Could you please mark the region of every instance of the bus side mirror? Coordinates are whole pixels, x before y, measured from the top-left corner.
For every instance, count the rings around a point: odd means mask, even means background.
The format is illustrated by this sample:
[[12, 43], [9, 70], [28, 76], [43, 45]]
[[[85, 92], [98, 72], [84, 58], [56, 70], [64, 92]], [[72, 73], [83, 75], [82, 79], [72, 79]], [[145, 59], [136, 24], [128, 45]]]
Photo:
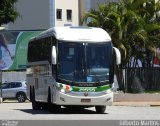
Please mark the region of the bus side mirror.
[[121, 63], [121, 54], [118, 48], [114, 47], [113, 48], [115, 53], [116, 59], [116, 65], [122, 64]]
[[56, 47], [54, 46], [52, 46], [52, 64], [56, 65], [57, 63], [57, 58], [56, 53], [57, 55], [56, 51]]

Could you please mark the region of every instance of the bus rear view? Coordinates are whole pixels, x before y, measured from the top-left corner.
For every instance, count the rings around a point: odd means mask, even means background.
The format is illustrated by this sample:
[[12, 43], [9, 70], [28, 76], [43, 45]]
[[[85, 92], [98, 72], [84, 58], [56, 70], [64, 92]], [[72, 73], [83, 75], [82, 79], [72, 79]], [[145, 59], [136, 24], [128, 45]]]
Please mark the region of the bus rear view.
[[[102, 29], [98, 28], [80, 27], [56, 27], [48, 30], [42, 33], [34, 38], [29, 42], [28, 53], [27, 76], [28, 91], [28, 95], [32, 103], [33, 109], [42, 109], [47, 108], [52, 111], [58, 111], [62, 106], [72, 108], [77, 107], [75, 109], [95, 106], [96, 112], [99, 113], [104, 113], [107, 105], [111, 105], [113, 101], [113, 93], [112, 89], [113, 85], [114, 65], [114, 53], [116, 53], [117, 61], [121, 60], [119, 51], [114, 51], [111, 40], [107, 32]], [[117, 62], [118, 65], [121, 62]]]

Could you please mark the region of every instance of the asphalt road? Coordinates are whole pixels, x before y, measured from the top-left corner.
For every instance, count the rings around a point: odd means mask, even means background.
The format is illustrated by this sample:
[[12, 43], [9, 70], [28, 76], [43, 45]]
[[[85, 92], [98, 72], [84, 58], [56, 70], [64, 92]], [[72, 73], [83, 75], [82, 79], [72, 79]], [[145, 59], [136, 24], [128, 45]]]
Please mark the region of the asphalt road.
[[[73, 120], [80, 121], [79, 125], [80, 123], [81, 125], [81, 120], [85, 121], [86, 120], [91, 120], [89, 121], [93, 123], [93, 120], [97, 120], [94, 124], [97, 125], [99, 124], [96, 124], [98, 120], [103, 120], [103, 121], [98, 121], [102, 123], [104, 121], [109, 120], [160, 120], [160, 107], [142, 107], [122, 106], [108, 106], [106, 110], [105, 114], [96, 114], [94, 106], [93, 108], [89, 108], [79, 111], [71, 111], [65, 108], [62, 108], [61, 111], [55, 114], [56, 113], [51, 113], [47, 111], [37, 110], [32, 110], [31, 105], [31, 103], [18, 103], [14, 102], [16, 103], [4, 103], [0, 104], [0, 120], [2, 120], [2, 123], [0, 124], [3, 124], [3, 120], [33, 120], [31, 121], [37, 120], [55, 120], [55, 122], [60, 121], [68, 120], [73, 121], [75, 121]], [[72, 126], [73, 124], [74, 123], [69, 123], [69, 126]], [[118, 123], [119, 125], [123, 122], [115, 122]], [[30, 121], [28, 121], [27, 126], [28, 124]], [[43, 124], [43, 122], [41, 121], [42, 123], [40, 124]], [[158, 124], [160, 125], [160, 121]], [[19, 125], [15, 125], [13, 126], [17, 126]], [[30, 126], [32, 126], [31, 123]], [[6, 125], [1, 125], [4, 126]]]

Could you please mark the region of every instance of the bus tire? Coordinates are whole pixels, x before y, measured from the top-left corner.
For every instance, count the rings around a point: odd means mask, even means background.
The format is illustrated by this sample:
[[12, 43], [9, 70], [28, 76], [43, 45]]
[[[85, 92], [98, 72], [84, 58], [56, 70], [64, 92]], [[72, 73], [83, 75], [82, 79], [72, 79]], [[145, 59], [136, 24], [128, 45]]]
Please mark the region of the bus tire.
[[42, 110], [48, 110], [48, 108], [47, 103], [41, 103]]
[[51, 93], [50, 88], [49, 86], [48, 91], [47, 104], [48, 110], [52, 112], [53, 111], [52, 107], [51, 98]]
[[40, 104], [38, 104], [38, 103], [35, 99], [35, 92], [34, 87], [33, 87], [31, 95], [32, 97], [32, 109], [35, 110], [40, 110], [41, 108]]
[[95, 106], [95, 107], [97, 113], [102, 114], [105, 112], [106, 108], [106, 106]]
[[51, 101], [51, 91], [49, 86], [48, 93], [48, 99], [47, 97], [48, 104], [47, 102], [48, 106], [47, 104], [48, 108], [48, 110], [51, 112], [58, 112], [60, 110], [61, 106], [53, 104]]
[[32, 92], [32, 87], [30, 85], [30, 95], [29, 99], [32, 103], [32, 97], [33, 99]]

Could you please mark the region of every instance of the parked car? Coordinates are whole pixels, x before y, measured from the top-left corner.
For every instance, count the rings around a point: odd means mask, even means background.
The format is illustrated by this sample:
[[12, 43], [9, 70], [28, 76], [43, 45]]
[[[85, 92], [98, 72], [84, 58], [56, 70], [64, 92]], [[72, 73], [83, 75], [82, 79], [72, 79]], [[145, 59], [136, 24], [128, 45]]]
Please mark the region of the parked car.
[[17, 99], [19, 103], [20, 102], [25, 102], [27, 98], [27, 90], [26, 81], [16, 81], [14, 82], [6, 82], [2, 84], [2, 94], [3, 100], [8, 99]]

